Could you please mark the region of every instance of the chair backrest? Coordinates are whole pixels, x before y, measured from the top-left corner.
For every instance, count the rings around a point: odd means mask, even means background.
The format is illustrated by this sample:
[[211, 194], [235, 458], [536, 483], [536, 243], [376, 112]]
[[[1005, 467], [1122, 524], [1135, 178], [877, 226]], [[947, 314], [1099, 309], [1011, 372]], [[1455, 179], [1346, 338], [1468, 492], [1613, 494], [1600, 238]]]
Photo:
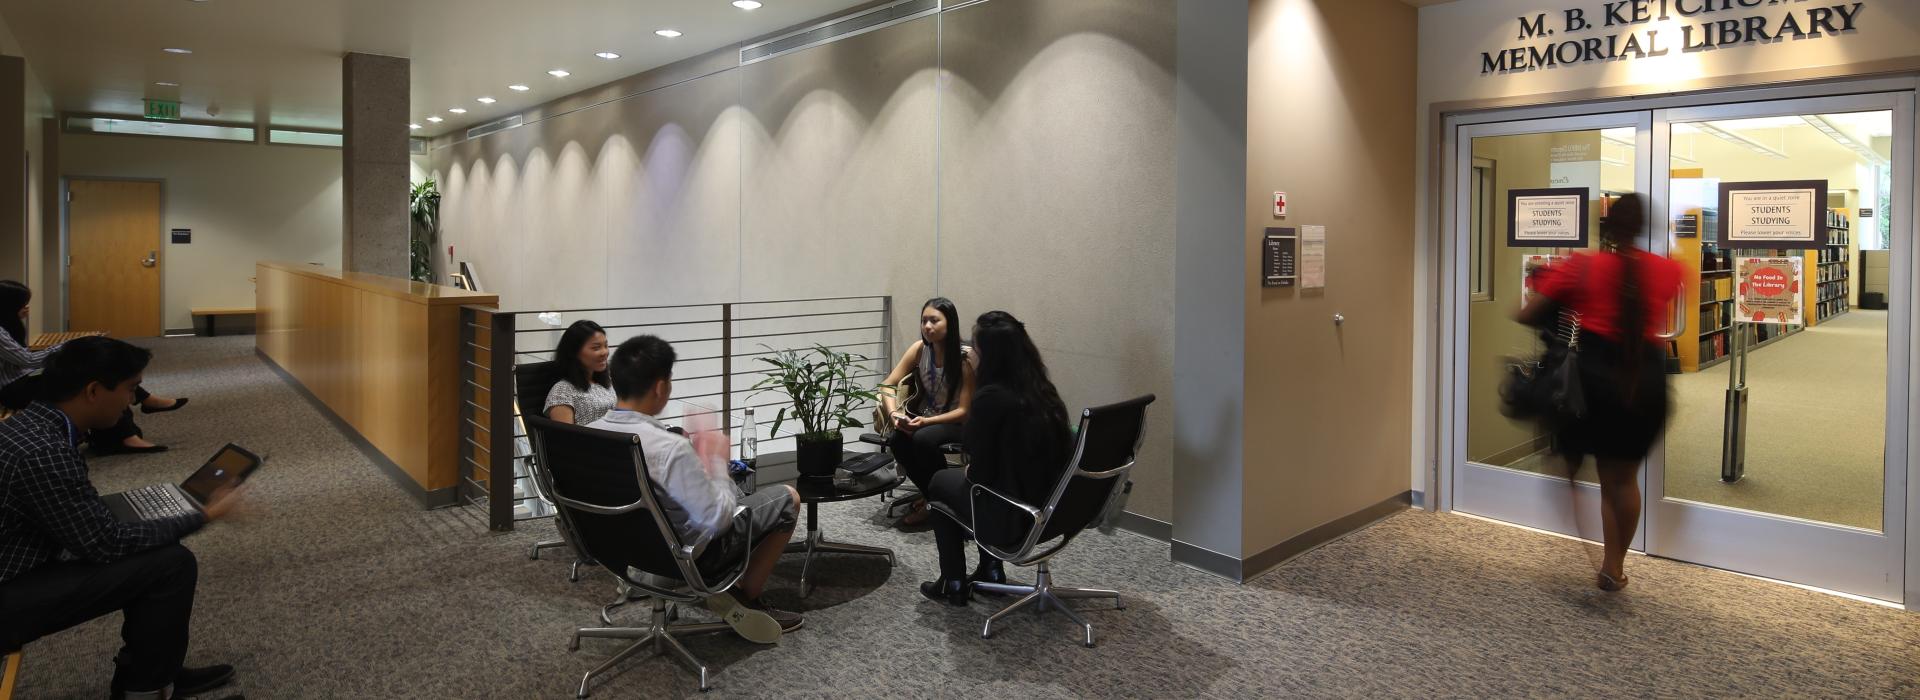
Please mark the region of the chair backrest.
[[1081, 417], [1072, 460], [1042, 511], [1037, 536], [1030, 535], [1032, 543], [1036, 544], [1060, 537], [1070, 538], [1092, 525], [1116, 490], [1124, 486], [1144, 437], [1146, 409], [1157, 397], [1150, 394], [1122, 402], [1084, 409]]
[[582, 552], [631, 584], [652, 590], [626, 576], [629, 567], [654, 575], [687, 581], [697, 592], [719, 591], [731, 585], [740, 572], [736, 569], [719, 582], [704, 581], [693, 564], [692, 555], [664, 513], [651, 480], [638, 477], [648, 469], [637, 435], [569, 425], [538, 416], [525, 418], [531, 433], [541, 436], [536, 442], [536, 456], [550, 474], [554, 503], [569, 520]]
[[522, 416], [544, 416], [544, 406], [547, 395], [555, 383], [561, 379], [558, 364], [552, 360], [522, 365], [516, 365], [513, 370], [514, 375], [515, 399]]

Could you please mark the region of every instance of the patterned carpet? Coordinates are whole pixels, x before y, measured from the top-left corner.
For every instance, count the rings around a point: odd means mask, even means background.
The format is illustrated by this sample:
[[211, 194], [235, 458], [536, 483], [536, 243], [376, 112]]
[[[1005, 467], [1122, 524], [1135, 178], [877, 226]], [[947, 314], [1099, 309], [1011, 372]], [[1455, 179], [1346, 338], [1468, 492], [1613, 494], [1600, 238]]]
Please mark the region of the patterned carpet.
[[[901, 558], [891, 570], [878, 558], [826, 556], [817, 565], [819, 588], [806, 600], [793, 596], [799, 560], [786, 560], [769, 594], [776, 603], [806, 612], [807, 626], [776, 647], [756, 647], [720, 635], [689, 644], [716, 668], [714, 697], [1226, 697], [1920, 697], [1920, 616], [1669, 561], [1632, 558], [1633, 586], [1621, 595], [1591, 590], [1586, 551], [1569, 541], [1461, 517], [1409, 512], [1318, 550], [1248, 585], [1237, 586], [1167, 561], [1167, 546], [1129, 534], [1089, 535], [1056, 561], [1059, 584], [1113, 587], [1128, 595], [1126, 611], [1088, 610], [1102, 644], [1087, 650], [1061, 615], [1016, 615], [991, 641], [978, 638], [979, 623], [998, 601], [956, 610], [923, 601], [913, 587], [936, 570], [930, 533], [890, 530], [873, 501], [823, 506], [826, 532], [839, 540], [893, 546]], [[230, 662], [239, 667], [237, 690], [252, 698], [569, 698], [581, 674], [618, 649], [616, 642], [589, 640], [577, 654], [565, 650], [572, 627], [590, 624], [612, 588], [604, 574], [570, 585], [562, 555], [529, 562], [525, 547], [552, 534], [544, 524], [503, 535], [488, 534], [476, 515], [459, 510], [421, 511], [253, 354], [251, 337], [154, 341], [159, 357], [146, 382], [159, 393], [193, 396], [189, 409], [144, 419], [150, 436], [177, 449], [162, 455], [100, 459], [92, 467], [104, 491], [181, 478], [228, 439], [270, 454], [270, 464], [255, 478], [249, 517], [205, 530], [188, 541], [202, 560], [191, 663]], [[29, 645], [19, 698], [104, 698], [119, 621], [114, 615]], [[694, 677], [666, 659], [640, 659], [595, 685], [597, 699], [696, 696]]]

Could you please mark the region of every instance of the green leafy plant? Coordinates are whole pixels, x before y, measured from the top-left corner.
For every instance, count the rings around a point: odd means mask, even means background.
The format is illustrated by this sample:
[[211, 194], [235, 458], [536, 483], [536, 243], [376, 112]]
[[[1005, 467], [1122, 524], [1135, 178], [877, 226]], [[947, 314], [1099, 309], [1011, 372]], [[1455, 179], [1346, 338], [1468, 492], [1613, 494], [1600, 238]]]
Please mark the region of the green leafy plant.
[[802, 442], [838, 441], [840, 430], [865, 426], [854, 414], [877, 400], [876, 393], [855, 381], [852, 376], [854, 366], [872, 359], [857, 354], [843, 353], [817, 344], [809, 349], [776, 350], [763, 345], [773, 356], [757, 358], [770, 367], [767, 376], [753, 386], [754, 396], [773, 391], [784, 392], [793, 403], [778, 410], [772, 428], [771, 436], [777, 436], [789, 417], [800, 425], [796, 435]]
[[412, 185], [410, 193], [410, 207], [411, 221], [409, 246], [411, 279], [427, 283], [432, 281], [431, 252], [433, 241], [437, 239], [439, 230], [439, 208], [441, 197], [434, 180], [428, 179]]

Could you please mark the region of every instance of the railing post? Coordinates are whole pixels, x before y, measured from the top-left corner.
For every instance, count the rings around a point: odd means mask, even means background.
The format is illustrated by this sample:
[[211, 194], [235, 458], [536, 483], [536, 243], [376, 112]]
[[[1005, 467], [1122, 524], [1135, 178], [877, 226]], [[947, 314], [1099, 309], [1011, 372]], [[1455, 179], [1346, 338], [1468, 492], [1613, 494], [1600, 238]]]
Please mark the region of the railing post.
[[[876, 371], [888, 372], [895, 357], [893, 350], [893, 308], [891, 295], [882, 296], [883, 304], [883, 331], [882, 356], [879, 360]], [[958, 329], [949, 329], [949, 332], [956, 332]]]
[[722, 313], [721, 360], [721, 415], [720, 419], [722, 430], [729, 434], [733, 433], [732, 427], [732, 405], [733, 401], [732, 370], [733, 351], [732, 347], [733, 331], [733, 303], [721, 304]]
[[511, 313], [496, 313], [493, 317], [490, 344], [490, 393], [488, 509], [489, 530], [510, 532], [514, 527], [514, 509], [517, 502], [515, 494], [518, 480], [514, 420], [516, 402], [515, 397], [514, 367], [516, 363], [515, 340], [516, 315]]

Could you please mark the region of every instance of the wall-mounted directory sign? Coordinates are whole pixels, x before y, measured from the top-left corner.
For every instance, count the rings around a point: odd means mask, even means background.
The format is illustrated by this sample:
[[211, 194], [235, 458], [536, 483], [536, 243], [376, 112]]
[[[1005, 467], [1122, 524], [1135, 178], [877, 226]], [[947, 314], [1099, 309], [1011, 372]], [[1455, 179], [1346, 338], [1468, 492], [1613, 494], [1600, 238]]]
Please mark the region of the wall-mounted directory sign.
[[1752, 323], [1800, 325], [1804, 323], [1802, 297], [1802, 257], [1741, 257], [1736, 260], [1736, 321]]
[[1585, 186], [1568, 188], [1520, 189], [1510, 190], [1508, 197], [1508, 229], [1507, 244], [1511, 247], [1586, 247], [1589, 239], [1588, 221], [1589, 191]]
[[1297, 264], [1297, 236], [1294, 229], [1289, 227], [1270, 227], [1265, 230], [1262, 251], [1262, 287], [1293, 287], [1298, 279]]
[[1732, 248], [1785, 249], [1817, 248], [1824, 245], [1827, 237], [1824, 210], [1829, 184], [1824, 180], [1799, 181], [1723, 182], [1719, 184], [1719, 233], [1722, 246]]

